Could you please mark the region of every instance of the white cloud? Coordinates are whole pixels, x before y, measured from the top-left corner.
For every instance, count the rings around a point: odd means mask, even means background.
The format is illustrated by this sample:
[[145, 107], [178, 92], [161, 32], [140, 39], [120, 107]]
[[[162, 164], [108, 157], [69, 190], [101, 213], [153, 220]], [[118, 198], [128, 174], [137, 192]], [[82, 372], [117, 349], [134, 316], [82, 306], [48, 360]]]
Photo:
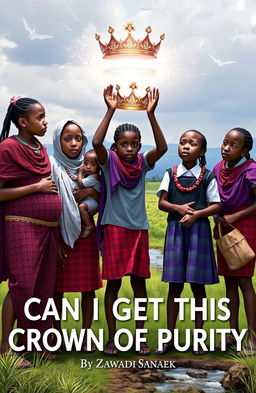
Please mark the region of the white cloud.
[[10, 48], [10, 49], [18, 47], [16, 43], [9, 40], [4, 36], [0, 36], [0, 49], [3, 48]]
[[[0, 19], [0, 75], [2, 85], [0, 91], [0, 105], [1, 113], [5, 113], [9, 97], [13, 95], [26, 95], [37, 98], [45, 104], [50, 123], [49, 132], [45, 138], [49, 142], [51, 135], [51, 127], [62, 118], [73, 116], [85, 123], [85, 127], [91, 135], [96, 128], [105, 110], [105, 106], [102, 95], [103, 87], [110, 83], [121, 85], [123, 95], [128, 92], [128, 84], [134, 80], [138, 83], [138, 94], [142, 95], [148, 85], [160, 87], [160, 100], [157, 112], [160, 123], [165, 130], [168, 141], [174, 141], [177, 130], [189, 129], [196, 124], [204, 130], [211, 144], [215, 146], [232, 123], [251, 128], [253, 123], [255, 96], [255, 69], [256, 57], [255, 46], [256, 6], [253, 0], [226, 0], [198, 1], [186, 0], [171, 2], [167, 0], [151, 1], [144, 1], [142, 6], [136, 1], [109, 0], [94, 2], [78, 0], [71, 6], [69, 2], [44, 0], [44, 8], [47, 18], [40, 18], [36, 4], [28, 8], [25, 2], [21, 8], [19, 0], [12, 0], [12, 5]], [[145, 26], [152, 25], [151, 41], [158, 42], [160, 34], [164, 32], [166, 37], [161, 46], [157, 60], [146, 62], [131, 62], [126, 61], [111, 62], [104, 60], [94, 36], [96, 32], [100, 34], [104, 43], [109, 41], [108, 26], [113, 25], [117, 39], [126, 37], [123, 27], [129, 21], [135, 22], [136, 30], [133, 35], [142, 39], [145, 35]], [[139, 125], [143, 130], [148, 130], [148, 124], [145, 113], [117, 111], [109, 134], [112, 138], [113, 130], [119, 122], [129, 121]], [[55, 37], [50, 40], [28, 40], [22, 22], [22, 14], [41, 32], [48, 32]], [[220, 59], [236, 61], [236, 64], [218, 68], [209, 57], [209, 53]], [[12, 26], [4, 21], [11, 17], [14, 22]], [[152, 142], [152, 135], [147, 131], [146, 139]]]

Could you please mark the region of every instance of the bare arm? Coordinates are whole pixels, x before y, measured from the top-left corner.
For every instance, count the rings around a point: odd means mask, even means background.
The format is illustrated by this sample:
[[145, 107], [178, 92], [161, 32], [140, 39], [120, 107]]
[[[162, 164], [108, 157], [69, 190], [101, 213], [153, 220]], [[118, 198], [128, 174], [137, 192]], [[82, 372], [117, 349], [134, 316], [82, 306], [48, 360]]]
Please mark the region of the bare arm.
[[0, 201], [6, 201], [18, 199], [18, 198], [35, 193], [44, 193], [57, 194], [58, 192], [57, 187], [55, 183], [51, 178], [51, 177], [41, 179], [38, 183], [35, 183], [28, 185], [20, 187], [3, 187], [5, 186], [5, 182], [4, 181], [0, 181]]
[[191, 226], [197, 219], [214, 215], [215, 214], [219, 213], [221, 209], [220, 204], [221, 203], [211, 203], [209, 206], [203, 209], [199, 210], [195, 210], [191, 213], [186, 214], [179, 222], [186, 227], [186, 228]]
[[157, 161], [165, 154], [168, 149], [165, 138], [159, 125], [156, 119], [154, 114], [156, 106], [157, 106], [159, 98], [159, 90], [154, 88], [152, 93], [151, 91], [149, 94], [149, 101], [147, 109], [147, 113], [152, 129], [156, 145], [156, 148], [150, 150], [147, 155], [147, 161], [149, 165], [150, 166], [154, 165], [156, 161]]
[[166, 191], [161, 191], [161, 195], [160, 197], [158, 206], [160, 210], [170, 213], [172, 212], [176, 212], [182, 216], [186, 215], [184, 214], [189, 214], [195, 211], [193, 210], [190, 206], [194, 204], [196, 202], [194, 201], [190, 202], [186, 204], [180, 205], [174, 204], [169, 202], [168, 199], [168, 192]]
[[[236, 221], [254, 214], [256, 214], [256, 201], [254, 203], [245, 209], [235, 213], [231, 214], [224, 215], [224, 217], [225, 221], [229, 224], [232, 224], [236, 222]], [[256, 199], [256, 188], [254, 188], [253, 187], [252, 192]]]
[[98, 161], [102, 164], [106, 163], [107, 157], [107, 151], [103, 144], [109, 125], [114, 113], [117, 106], [117, 102], [116, 95], [113, 91], [113, 86], [109, 85], [104, 91], [103, 93], [106, 104], [108, 109], [102, 121], [96, 131], [93, 138], [92, 143], [95, 151], [97, 155]]
[[84, 188], [83, 181], [82, 183], [83, 175], [85, 171], [84, 165], [83, 165], [79, 168], [77, 178], [77, 182], [80, 188]]
[[77, 187], [75, 187], [73, 193], [73, 197], [74, 195], [75, 200], [79, 202], [80, 201], [88, 196], [91, 196], [95, 201], [99, 202], [100, 198], [100, 194], [93, 188], [91, 187], [87, 187], [82, 189]]

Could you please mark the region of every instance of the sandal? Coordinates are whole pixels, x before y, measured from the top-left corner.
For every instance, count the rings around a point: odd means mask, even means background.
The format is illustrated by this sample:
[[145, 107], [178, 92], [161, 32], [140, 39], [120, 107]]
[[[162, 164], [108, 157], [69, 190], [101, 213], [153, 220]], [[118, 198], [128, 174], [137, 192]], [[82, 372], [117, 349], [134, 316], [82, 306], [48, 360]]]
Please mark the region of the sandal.
[[82, 352], [87, 353], [91, 353], [96, 352], [97, 349], [95, 345], [93, 345], [91, 346], [91, 350], [89, 350], [88, 351], [87, 346], [84, 342], [82, 349]]
[[16, 367], [14, 368], [22, 369], [26, 369], [31, 367], [31, 363], [27, 360], [25, 359], [21, 356], [13, 352], [9, 352], [7, 353], [1, 354], [0, 357], [6, 358], [10, 358], [12, 360], [12, 364]]
[[53, 361], [57, 360], [57, 356], [56, 353], [51, 352], [47, 352], [39, 353], [38, 351], [38, 355], [43, 359], [49, 361]]
[[[231, 335], [230, 334], [227, 338], [226, 343], [226, 351], [229, 348], [231, 348], [235, 346], [236, 342], [235, 338]], [[215, 345], [215, 350], [221, 350], [221, 343], [219, 343]]]
[[151, 352], [149, 347], [148, 346], [145, 342], [142, 342], [140, 345], [140, 350], [136, 351], [136, 354], [140, 356], [146, 356], [150, 355]]
[[166, 354], [173, 350], [174, 348], [174, 346], [172, 344], [168, 343], [164, 343], [163, 345], [163, 349], [162, 350], [158, 350], [158, 348], [155, 349], [154, 353], [157, 355], [161, 355]]
[[239, 356], [244, 357], [251, 357], [256, 356], [256, 347], [248, 343], [247, 343], [239, 353], [238, 351]]
[[202, 355], [204, 355], [208, 352], [204, 350], [203, 349], [201, 346], [197, 349], [199, 350], [194, 350], [192, 351], [193, 355], [199, 356]]
[[103, 351], [104, 354], [108, 356], [114, 356], [118, 355], [118, 351], [119, 352], [114, 343], [114, 338], [112, 338], [108, 340]]

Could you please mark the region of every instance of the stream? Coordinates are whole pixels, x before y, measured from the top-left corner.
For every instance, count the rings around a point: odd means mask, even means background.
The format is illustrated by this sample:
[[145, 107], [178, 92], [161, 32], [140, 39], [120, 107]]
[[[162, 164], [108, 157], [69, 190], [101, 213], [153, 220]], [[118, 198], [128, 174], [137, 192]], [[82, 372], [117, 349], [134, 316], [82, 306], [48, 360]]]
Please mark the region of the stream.
[[222, 387], [219, 381], [221, 380], [224, 374], [224, 371], [215, 370], [211, 371], [212, 370], [207, 370], [207, 376], [203, 378], [192, 378], [186, 374], [187, 368], [179, 368], [163, 372], [167, 375], [176, 379], [174, 380], [168, 380], [164, 383], [160, 385], [154, 385], [159, 392], [169, 392], [178, 388], [183, 388], [188, 386], [195, 385], [203, 390], [207, 393], [221, 393], [225, 391]]

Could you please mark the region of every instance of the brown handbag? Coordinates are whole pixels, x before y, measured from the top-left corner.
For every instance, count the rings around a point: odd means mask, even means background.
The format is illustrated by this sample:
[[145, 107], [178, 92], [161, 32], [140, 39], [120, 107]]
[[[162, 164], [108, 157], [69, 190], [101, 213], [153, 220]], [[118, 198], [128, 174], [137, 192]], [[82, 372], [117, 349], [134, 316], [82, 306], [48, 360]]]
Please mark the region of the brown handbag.
[[255, 254], [244, 237], [239, 230], [232, 225], [229, 225], [231, 229], [230, 232], [226, 233], [222, 235], [223, 229], [220, 222], [216, 224], [217, 228], [219, 235], [219, 239], [216, 240], [217, 245], [219, 250], [225, 259], [227, 263], [230, 270], [236, 270], [244, 266], [254, 258]]

